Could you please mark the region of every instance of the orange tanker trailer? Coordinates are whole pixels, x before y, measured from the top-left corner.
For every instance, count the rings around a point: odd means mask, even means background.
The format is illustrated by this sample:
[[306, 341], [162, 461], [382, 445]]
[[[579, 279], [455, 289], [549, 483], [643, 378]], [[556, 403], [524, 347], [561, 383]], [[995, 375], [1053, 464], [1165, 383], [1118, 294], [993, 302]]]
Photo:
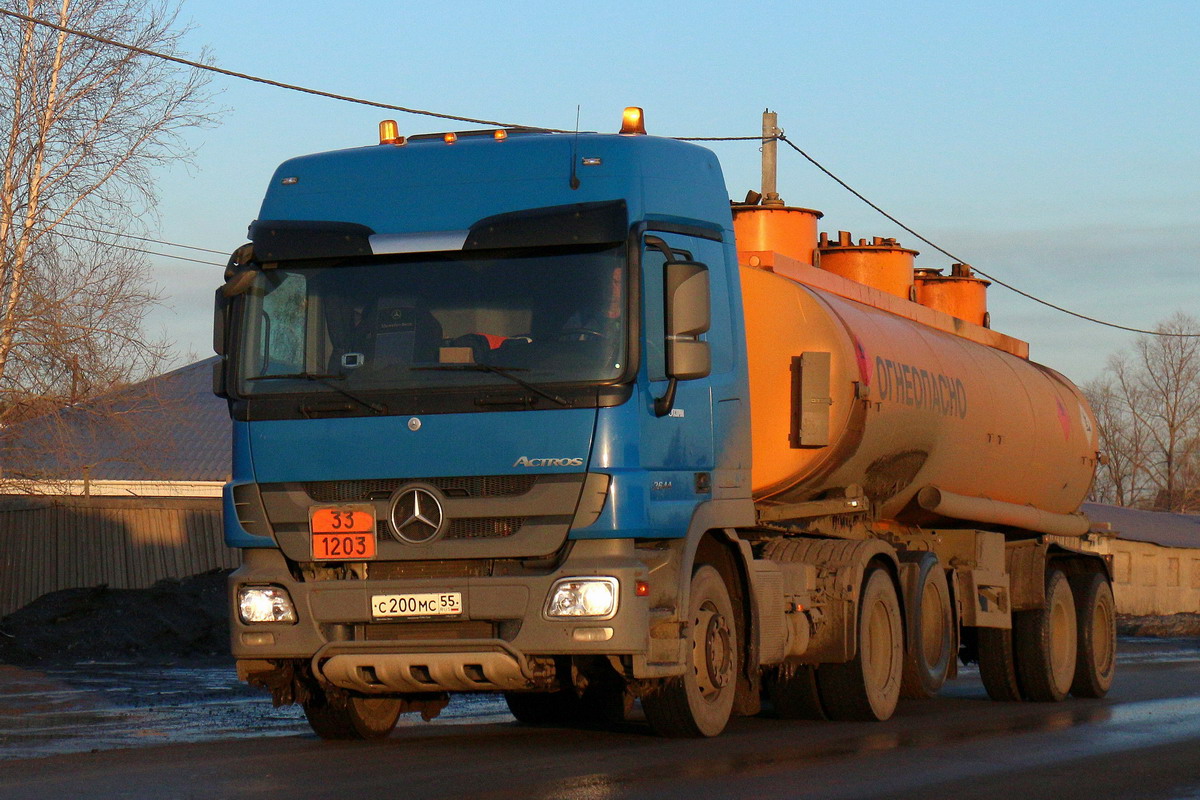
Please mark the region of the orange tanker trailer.
[[[764, 193], [733, 207], [749, 365], [752, 444], [752, 488], [759, 528], [786, 534], [762, 545], [760, 554], [779, 565], [798, 608], [783, 635], [782, 665], [766, 672], [767, 694], [784, 717], [886, 718], [899, 696], [931, 696], [955, 670], [956, 655], [979, 663], [986, 688], [994, 699], [1060, 700], [1069, 693], [1101, 697], [1111, 683], [1115, 660], [1114, 610], [1107, 564], [1077, 547], [1090, 523], [1078, 510], [1090, 487], [1098, 455], [1097, 428], [1085, 397], [1066, 377], [1029, 359], [1028, 344], [990, 329], [984, 282], [958, 263], [949, 275], [915, 267], [916, 252], [880, 236], [854, 242], [848, 232], [818, 235], [819, 211], [785, 206], [764, 179]], [[872, 586], [873, 574], [893, 557], [899, 607]], [[902, 672], [892, 664], [904, 652]]]

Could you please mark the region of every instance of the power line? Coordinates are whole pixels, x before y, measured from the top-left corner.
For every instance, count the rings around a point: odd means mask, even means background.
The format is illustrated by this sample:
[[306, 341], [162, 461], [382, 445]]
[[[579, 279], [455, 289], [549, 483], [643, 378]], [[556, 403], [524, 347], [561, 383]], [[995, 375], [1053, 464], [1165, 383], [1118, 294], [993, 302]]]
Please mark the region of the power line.
[[[959, 263], [968, 264], [967, 260], [953, 254], [908, 226], [860, 193], [787, 138], [784, 134], [780, 133], [776, 138], [789, 146], [816, 167], [864, 203], [907, 232], [944, 255]], [[1095, 324], [1135, 333], [1157, 336], [1167, 336], [1183, 338], [1200, 338], [1200, 334], [1170, 332], [1149, 330], [1113, 323], [1070, 310], [1027, 292], [972, 266], [974, 272], [1015, 293], [1033, 301], [1058, 311]]]
[[[211, 266], [224, 266], [224, 264], [187, 257], [154, 251], [135, 247], [113, 243], [107, 243], [102, 246], [110, 247], [132, 252], [162, 257]], [[54, 235], [69, 239], [90, 243], [95, 243], [94, 241], [85, 237], [55, 231]]]
[[501, 128], [529, 128], [533, 130], [553, 132], [565, 132], [558, 129], [524, 126], [515, 124], [448, 114], [368, 100], [319, 90], [234, 71], [129, 44], [6, 9], [0, 8], [0, 15], [6, 16], [133, 52], [205, 71], [285, 89], [347, 102], [406, 113]]
[[90, 227], [71, 222], [61, 222], [57, 225], [104, 235], [112, 235], [125, 238], [200, 252], [215, 254], [223, 257], [228, 255], [225, 251], [178, 243], [121, 232], [106, 229]]

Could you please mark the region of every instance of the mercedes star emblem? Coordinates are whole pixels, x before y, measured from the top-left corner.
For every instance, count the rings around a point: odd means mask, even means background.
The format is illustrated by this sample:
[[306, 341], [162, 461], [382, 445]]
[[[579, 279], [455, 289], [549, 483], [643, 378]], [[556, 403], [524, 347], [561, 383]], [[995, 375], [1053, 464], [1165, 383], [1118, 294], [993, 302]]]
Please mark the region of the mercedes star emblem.
[[398, 538], [403, 541], [416, 544], [425, 543], [434, 539], [442, 529], [444, 518], [444, 513], [438, 497], [431, 489], [410, 486], [402, 489], [395, 495], [391, 505], [390, 518], [392, 528]]

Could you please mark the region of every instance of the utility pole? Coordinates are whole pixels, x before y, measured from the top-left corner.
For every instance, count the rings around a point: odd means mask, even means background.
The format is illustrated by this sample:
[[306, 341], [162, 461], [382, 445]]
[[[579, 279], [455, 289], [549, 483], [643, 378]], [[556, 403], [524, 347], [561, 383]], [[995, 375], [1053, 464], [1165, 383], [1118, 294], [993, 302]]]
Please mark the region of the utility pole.
[[782, 133], [777, 124], [777, 113], [768, 109], [763, 112], [762, 127], [762, 206], [783, 206], [784, 204], [777, 191], [777, 147], [778, 143], [776, 137]]

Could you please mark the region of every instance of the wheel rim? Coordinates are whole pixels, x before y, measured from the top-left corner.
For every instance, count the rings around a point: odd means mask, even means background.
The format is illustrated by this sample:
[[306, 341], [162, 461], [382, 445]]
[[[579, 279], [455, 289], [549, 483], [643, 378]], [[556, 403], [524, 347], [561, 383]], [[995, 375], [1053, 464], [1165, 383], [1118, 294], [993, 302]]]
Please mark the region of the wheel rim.
[[1112, 633], [1115, 628], [1112, 605], [1104, 600], [1104, 596], [1098, 596], [1093, 609], [1091, 639], [1095, 671], [1098, 676], [1107, 676], [1112, 670], [1115, 657], [1115, 643]]
[[1076, 627], [1074, 615], [1068, 602], [1069, 596], [1063, 591], [1057, 591], [1051, 601], [1049, 625], [1049, 648], [1051, 675], [1058, 691], [1065, 692], [1069, 689], [1074, 675], [1076, 650], [1075, 641]]
[[945, 641], [943, 628], [944, 608], [941, 595], [937, 588], [932, 581], [927, 581], [923, 592], [921, 613], [922, 621], [921, 629], [922, 639], [921, 646], [926, 666], [939, 664], [942, 658]]
[[697, 687], [702, 698], [710, 702], [715, 700], [729, 683], [733, 670], [733, 644], [729, 623], [710, 600], [701, 605], [694, 622], [693, 657]]
[[895, 650], [895, 621], [892, 616], [892, 608], [881, 598], [871, 604], [866, 621], [866, 632], [864, 638], [863, 668], [864, 678], [870, 686], [883, 688], [896, 672], [897, 666], [893, 661]]

